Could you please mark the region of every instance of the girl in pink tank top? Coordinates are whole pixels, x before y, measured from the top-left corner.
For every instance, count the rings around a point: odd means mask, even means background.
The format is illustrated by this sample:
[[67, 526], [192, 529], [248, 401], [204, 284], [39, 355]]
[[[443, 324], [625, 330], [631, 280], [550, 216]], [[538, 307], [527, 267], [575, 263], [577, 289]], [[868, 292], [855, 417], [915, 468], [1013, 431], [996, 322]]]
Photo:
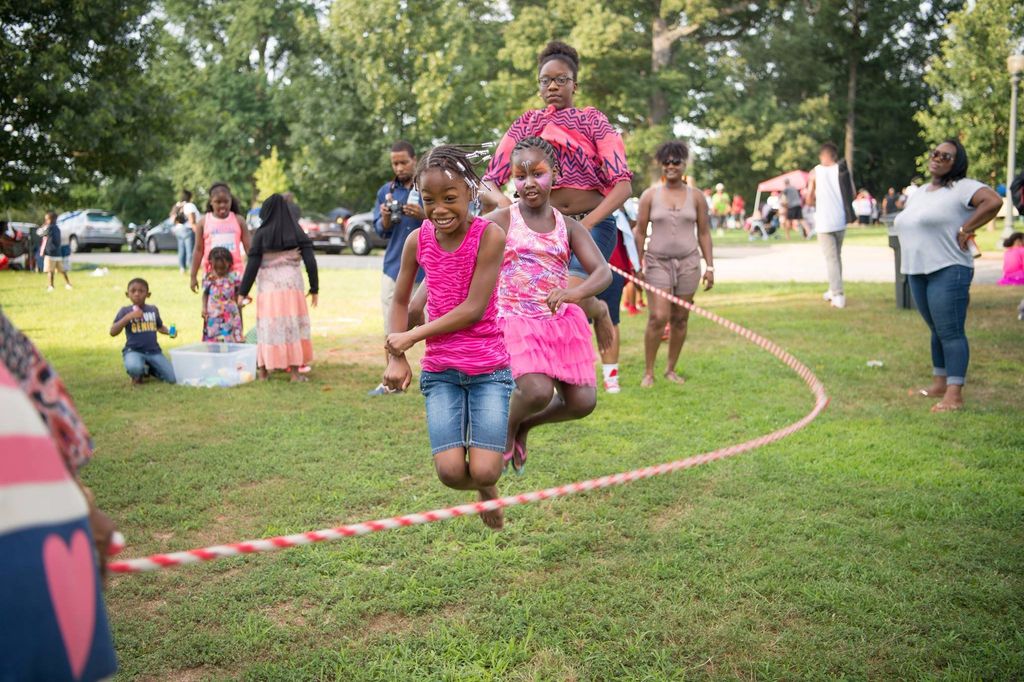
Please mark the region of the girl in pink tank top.
[[[555, 148], [539, 137], [529, 137], [515, 144], [510, 159], [519, 202], [487, 216], [508, 232], [498, 289], [498, 309], [516, 387], [511, 403], [506, 458], [521, 473], [526, 460], [528, 432], [544, 423], [579, 419], [589, 414], [596, 405], [595, 357], [588, 321], [578, 302], [602, 292], [611, 283], [611, 272], [588, 230], [573, 219], [566, 218], [549, 204], [550, 193], [559, 175]], [[569, 259], [574, 253], [590, 274], [576, 287], [569, 287]]]
[[211, 270], [209, 256], [211, 249], [218, 247], [224, 247], [231, 253], [232, 259], [231, 271], [236, 272], [241, 278], [245, 268], [242, 249], [248, 252], [250, 245], [250, 237], [247, 227], [239, 215], [240, 211], [238, 204], [225, 183], [215, 183], [210, 189], [208, 205], [204, 217], [200, 219], [196, 229], [196, 242], [191, 271], [191, 287], [194, 293], [199, 291], [198, 273], [201, 267], [205, 277]]
[[[405, 330], [409, 327], [409, 305], [418, 269], [425, 271], [427, 323], [407, 331], [388, 334], [386, 343], [389, 359], [382, 383], [392, 390], [406, 390], [413, 374], [404, 353], [419, 341], [427, 342], [421, 366], [420, 388], [425, 397], [429, 438], [437, 474], [444, 485], [461, 490], [476, 490], [483, 501], [498, 497], [496, 484], [502, 473], [508, 423], [509, 400], [514, 386], [503, 336], [498, 326], [496, 285], [505, 245], [504, 232], [490, 221], [470, 215], [470, 202], [475, 199], [479, 181], [465, 153], [455, 146], [441, 146], [426, 154], [416, 171], [416, 186], [420, 191], [427, 219], [406, 241], [390, 313], [390, 329]], [[499, 509], [480, 514], [485, 524], [496, 530], [503, 526], [503, 512]]]

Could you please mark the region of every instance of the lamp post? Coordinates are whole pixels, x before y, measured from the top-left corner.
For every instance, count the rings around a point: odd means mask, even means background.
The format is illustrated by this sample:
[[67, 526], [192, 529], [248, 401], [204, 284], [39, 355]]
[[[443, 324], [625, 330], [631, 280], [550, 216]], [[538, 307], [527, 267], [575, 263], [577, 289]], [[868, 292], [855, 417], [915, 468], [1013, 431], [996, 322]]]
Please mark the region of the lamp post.
[[1011, 96], [1007, 172], [1005, 199], [1005, 213], [1003, 237], [1007, 238], [1013, 231], [1013, 205], [1010, 188], [1014, 178], [1016, 161], [1015, 157], [1016, 147], [1017, 113], [1018, 86], [1024, 69], [1024, 54], [1015, 54], [1007, 57], [1007, 68], [1011, 77]]

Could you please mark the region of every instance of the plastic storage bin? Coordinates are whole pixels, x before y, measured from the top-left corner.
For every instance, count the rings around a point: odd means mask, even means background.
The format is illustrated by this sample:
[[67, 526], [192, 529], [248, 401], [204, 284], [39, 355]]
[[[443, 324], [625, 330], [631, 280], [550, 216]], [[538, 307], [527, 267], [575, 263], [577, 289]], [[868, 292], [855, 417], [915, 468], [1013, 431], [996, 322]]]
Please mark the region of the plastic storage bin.
[[256, 368], [257, 350], [255, 345], [228, 343], [200, 343], [169, 350], [177, 384], [201, 387], [228, 387], [252, 381], [255, 377]]

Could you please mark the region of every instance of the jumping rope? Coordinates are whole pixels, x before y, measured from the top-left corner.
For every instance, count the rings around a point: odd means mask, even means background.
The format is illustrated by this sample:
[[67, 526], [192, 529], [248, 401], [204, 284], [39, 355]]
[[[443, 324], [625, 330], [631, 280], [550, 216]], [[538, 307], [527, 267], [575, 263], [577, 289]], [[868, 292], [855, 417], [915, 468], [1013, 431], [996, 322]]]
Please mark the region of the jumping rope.
[[535, 491], [452, 507], [301, 533], [213, 546], [110, 563], [107, 568], [113, 573], [136, 573], [248, 554], [269, 552], [321, 542], [334, 541], [381, 531], [446, 520], [623, 484], [690, 468], [743, 453], [780, 440], [806, 427], [825, 409], [829, 401], [823, 385], [810, 369], [775, 343], [731, 321], [652, 286], [611, 265], [612, 270], [637, 285], [720, 325], [741, 336], [770, 353], [790, 368], [805, 382], [815, 399], [814, 407], [802, 418], [780, 429], [745, 442], [683, 459], [616, 474]]

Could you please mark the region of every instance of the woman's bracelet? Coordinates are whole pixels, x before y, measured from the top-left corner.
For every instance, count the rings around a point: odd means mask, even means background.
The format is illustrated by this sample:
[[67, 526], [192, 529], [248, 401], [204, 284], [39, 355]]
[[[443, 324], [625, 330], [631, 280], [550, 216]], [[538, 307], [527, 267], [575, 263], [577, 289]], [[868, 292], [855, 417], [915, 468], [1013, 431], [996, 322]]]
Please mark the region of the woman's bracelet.
[[708, 272], [713, 272], [716, 270], [715, 269], [714, 265], [706, 265], [706, 266], [705, 270]]

